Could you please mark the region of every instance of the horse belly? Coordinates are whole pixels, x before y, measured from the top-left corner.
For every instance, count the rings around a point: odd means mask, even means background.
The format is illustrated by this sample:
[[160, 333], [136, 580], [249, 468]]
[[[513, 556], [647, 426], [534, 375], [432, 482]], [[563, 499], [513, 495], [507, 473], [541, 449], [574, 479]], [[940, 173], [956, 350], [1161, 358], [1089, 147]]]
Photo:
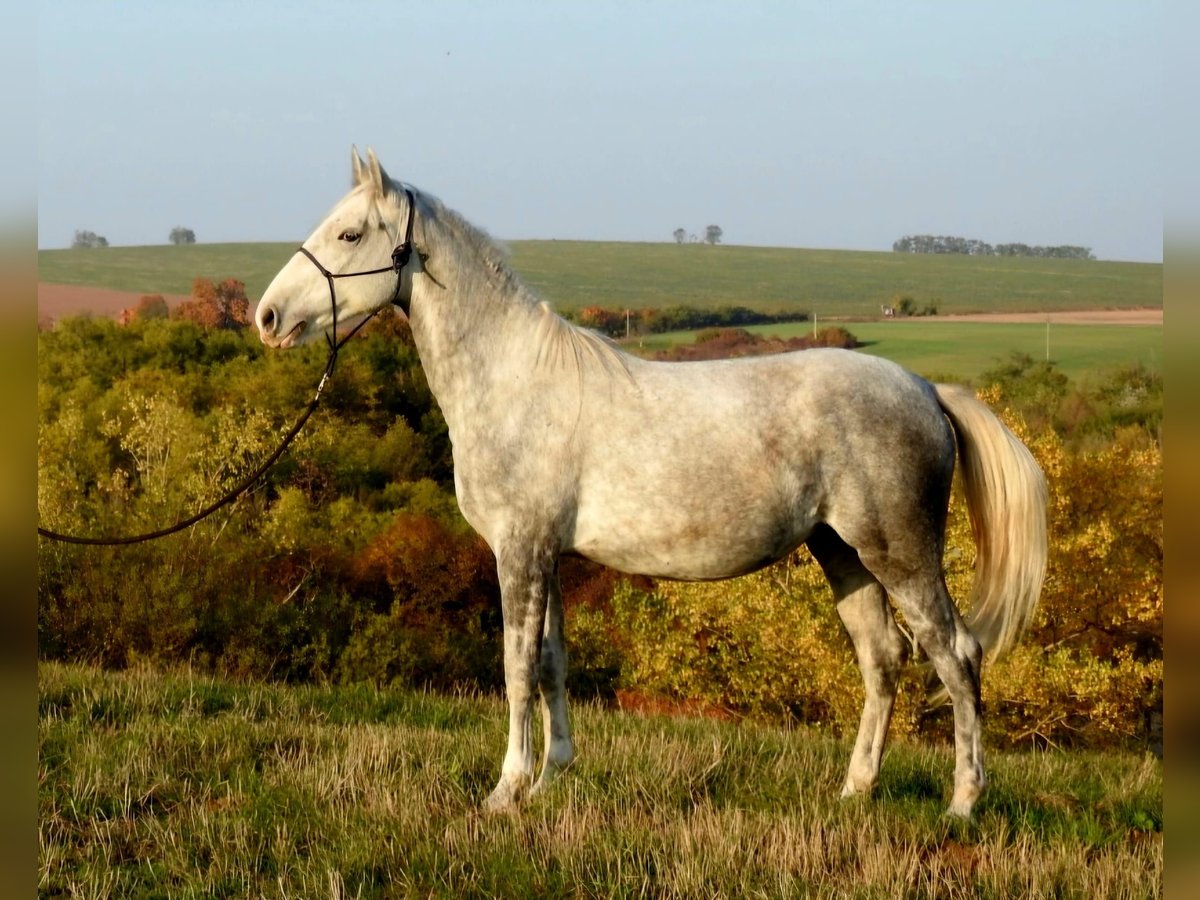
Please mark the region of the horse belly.
[[809, 512], [777, 495], [738, 493], [709, 493], [671, 497], [649, 490], [640, 495], [614, 491], [580, 505], [571, 551], [592, 560], [624, 572], [684, 580], [712, 580], [746, 574], [780, 559], [805, 540], [813, 527], [816, 512]]

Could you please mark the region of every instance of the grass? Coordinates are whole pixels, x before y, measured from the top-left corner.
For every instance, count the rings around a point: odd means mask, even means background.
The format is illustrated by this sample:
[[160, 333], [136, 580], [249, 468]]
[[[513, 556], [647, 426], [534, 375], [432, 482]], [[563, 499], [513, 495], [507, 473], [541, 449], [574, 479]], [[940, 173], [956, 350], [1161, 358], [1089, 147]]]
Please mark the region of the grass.
[[451, 698], [364, 687], [293, 687], [229, 683], [184, 672], [166, 674], [143, 670], [118, 673], [43, 663], [39, 668], [39, 893], [48, 896], [751, 896], [881, 897], [1158, 896], [1162, 889], [1162, 769], [1155, 759], [1123, 753], [992, 754], [990, 784], [970, 825], [942, 817], [952, 763], [949, 748], [899, 744], [890, 749], [877, 798], [846, 803], [836, 799], [849, 744], [817, 732], [755, 724], [635, 717], [585, 705], [574, 712], [581, 759], [546, 795], [517, 815], [485, 816], [476, 811], [499, 769], [506, 717], [498, 699]]
[[[1037, 361], [1046, 357], [1046, 324], [943, 322], [919, 318], [913, 320], [840, 323], [865, 344], [861, 352], [885, 357], [927, 377], [973, 378], [1015, 352], [1027, 353]], [[1100, 371], [1139, 363], [1154, 371], [1163, 371], [1163, 325], [1130, 326], [1055, 324], [1050, 326], [1050, 357], [1062, 372], [1075, 380]], [[675, 332], [632, 339], [632, 346], [644, 352], [693, 341], [697, 332]], [[748, 327], [748, 331], [787, 338], [812, 332], [811, 322]]]
[[43, 282], [105, 288], [144, 294], [189, 295], [194, 278], [201, 277], [216, 281], [230, 276], [246, 283], [248, 295], [256, 299], [297, 248], [297, 243], [251, 243], [174, 245], [91, 249], [43, 250], [38, 251], [38, 279]]
[[635, 308], [680, 305], [703, 307], [742, 305], [765, 310], [798, 309], [816, 312], [818, 316], [874, 315], [897, 294], [911, 294], [919, 307], [935, 300], [944, 314], [1002, 310], [1027, 311], [1118, 307], [1161, 306], [1161, 265], [1136, 263], [902, 254], [879, 252], [693, 245], [531, 241], [513, 243], [513, 265], [530, 283], [562, 308], [597, 305], [613, 308]]
[[[955, 256], [754, 247], [563, 241], [519, 241], [511, 243], [512, 265], [532, 287], [563, 310], [592, 305], [616, 308], [742, 305], [761, 310], [815, 310], [818, 316], [874, 315], [897, 294], [911, 294], [919, 308], [936, 301], [942, 313], [1153, 307], [1162, 306], [1162, 265], [1148, 263]], [[91, 286], [143, 293], [187, 294], [194, 277], [239, 278], [256, 299], [293, 252], [298, 243], [209, 244], [38, 251], [40, 281]]]

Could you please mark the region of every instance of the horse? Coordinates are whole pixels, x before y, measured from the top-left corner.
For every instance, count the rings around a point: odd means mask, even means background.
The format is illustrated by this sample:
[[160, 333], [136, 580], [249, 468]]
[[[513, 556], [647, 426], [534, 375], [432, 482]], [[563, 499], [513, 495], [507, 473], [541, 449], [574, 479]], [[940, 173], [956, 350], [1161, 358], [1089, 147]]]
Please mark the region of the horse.
[[[571, 553], [627, 573], [686, 580], [720, 580], [757, 570], [807, 545], [829, 582], [865, 684], [864, 705], [841, 796], [867, 794], [876, 786], [899, 677], [911, 646], [892, 613], [898, 608], [953, 705], [955, 760], [949, 815], [967, 818], [985, 785], [981, 730], [980, 669], [1013, 645], [1031, 620], [1040, 592], [1047, 554], [1045, 477], [1028, 449], [969, 389], [929, 382], [889, 361], [838, 348], [732, 360], [662, 363], [634, 357], [603, 336], [565, 321], [520, 280], [497, 243], [433, 196], [389, 177], [371, 149], [365, 160], [353, 148], [351, 188], [277, 274], [256, 306], [255, 321], [263, 344], [280, 349], [329, 338], [392, 303], [405, 312], [430, 388], [444, 415], [452, 445], [455, 492], [462, 514], [495, 554], [502, 601], [504, 675], [509, 716], [507, 746], [497, 783], [483, 804], [489, 810], [514, 810], [546, 788], [576, 758], [565, 690], [566, 666], [558, 558]], [[956, 456], [978, 552], [968, 614], [963, 618], [947, 590], [941, 561]], [[538, 696], [545, 740], [537, 778], [530, 724]]]

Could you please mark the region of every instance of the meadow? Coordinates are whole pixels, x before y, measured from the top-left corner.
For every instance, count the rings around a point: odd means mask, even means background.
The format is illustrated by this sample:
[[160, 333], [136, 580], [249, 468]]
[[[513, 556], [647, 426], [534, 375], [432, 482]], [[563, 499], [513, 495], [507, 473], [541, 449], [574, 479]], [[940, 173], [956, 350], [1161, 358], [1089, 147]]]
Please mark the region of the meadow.
[[850, 744], [814, 730], [762, 723], [644, 717], [584, 704], [574, 710], [580, 758], [546, 795], [516, 815], [487, 816], [477, 810], [494, 777], [506, 719], [499, 699], [368, 687], [282, 686], [221, 681], [186, 670], [107, 672], [45, 662], [39, 668], [39, 894], [43, 896], [368, 897], [403, 896], [756, 896], [871, 897], [1160, 896], [1163, 870], [1161, 763], [1150, 756], [1117, 752], [990, 754], [990, 784], [970, 824], [942, 816], [952, 759], [949, 746], [897, 742], [889, 751], [875, 798], [841, 802], [837, 796]]
[[[888, 358], [933, 380], [971, 380], [1014, 353], [1026, 354], [1036, 360], [1046, 359], [1048, 329], [1045, 323], [941, 322], [933, 318], [920, 317], [900, 320], [842, 323], [862, 343], [861, 352]], [[1163, 371], [1163, 325], [1138, 325], [1134, 326], [1061, 324], [1049, 325], [1049, 357], [1057, 369], [1075, 381], [1115, 367], [1140, 365], [1153, 372]], [[695, 340], [697, 332], [682, 331], [631, 339], [632, 348], [646, 353]], [[786, 338], [811, 334], [813, 324], [801, 322], [746, 327], [747, 332]]]
[[[918, 309], [935, 302], [942, 313], [1157, 307], [1162, 306], [1162, 265], [1148, 263], [931, 255], [757, 247], [561, 241], [511, 241], [511, 265], [537, 291], [563, 311], [592, 306], [641, 309], [680, 305], [702, 307], [743, 306], [762, 311], [800, 310], [828, 316], [878, 316], [881, 305], [900, 295], [912, 296]], [[246, 284], [248, 296], [257, 299], [300, 241], [293, 243], [207, 244], [38, 251], [39, 281], [147, 293], [188, 294], [193, 278], [237, 278]]]

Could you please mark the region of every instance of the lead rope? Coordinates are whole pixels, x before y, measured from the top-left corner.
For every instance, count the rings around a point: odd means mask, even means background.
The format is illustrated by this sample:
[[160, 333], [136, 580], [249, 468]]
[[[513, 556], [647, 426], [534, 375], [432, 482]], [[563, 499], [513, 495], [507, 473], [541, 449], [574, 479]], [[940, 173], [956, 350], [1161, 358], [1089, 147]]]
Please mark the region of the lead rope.
[[337, 306], [334, 279], [396, 271], [398, 284], [391, 305], [399, 305], [407, 315], [408, 307], [400, 298], [404, 267], [410, 259], [412, 248], [411, 240], [414, 214], [414, 199], [410, 190], [404, 189], [409, 203], [409, 210], [405, 238], [393, 251], [391, 266], [373, 270], [339, 274], [331, 273], [303, 246], [297, 250], [310, 259], [326, 279], [329, 286], [333, 319], [331, 332], [326, 334], [330, 352], [322, 376], [312, 399], [274, 452], [252, 473], [218, 500], [191, 516], [165, 528], [137, 535], [113, 537], [86, 537], [63, 534], [38, 525], [38, 535], [60, 542], [85, 545], [125, 545], [154, 540], [180, 531], [193, 525], [234, 501], [251, 488], [273, 465], [290, 445], [319, 404], [322, 393], [333, 374], [339, 350], [384, 307], [374, 310], [339, 341], [337, 335]]

